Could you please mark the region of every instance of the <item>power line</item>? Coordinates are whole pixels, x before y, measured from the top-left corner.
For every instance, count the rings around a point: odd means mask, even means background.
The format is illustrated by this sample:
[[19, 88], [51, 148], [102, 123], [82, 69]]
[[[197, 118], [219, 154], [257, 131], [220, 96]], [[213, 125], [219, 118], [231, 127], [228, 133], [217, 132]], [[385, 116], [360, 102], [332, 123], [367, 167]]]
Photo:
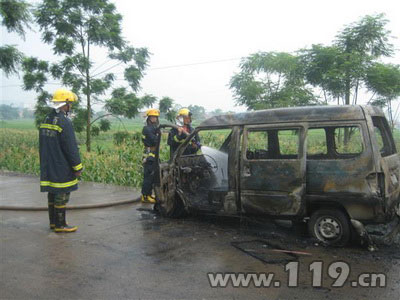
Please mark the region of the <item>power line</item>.
[[149, 70], [156, 70], [174, 68], [185, 67], [189, 66], [200, 65], [216, 63], [231, 61], [239, 60], [242, 58], [232, 58], [230, 59], [224, 59], [220, 60], [208, 61], [196, 63], [191, 63], [178, 65], [174, 65], [161, 67], [157, 67], [148, 69]]
[[[194, 63], [183, 64], [159, 67], [157, 67], [148, 69], [148, 71], [157, 70], [170, 69], [175, 68], [188, 67], [197, 65], [201, 65], [217, 63], [239, 60], [242, 58], [241, 57], [237, 58], [234, 58], [217, 60]], [[92, 75], [92, 77], [95, 77], [104, 73], [118, 66], [124, 62], [120, 62], [96, 74]], [[1, 86], [2, 88], [4, 87], [8, 87], [19, 86], [21, 85], [9, 85], [7, 86]], [[45, 83], [48, 84], [59, 84], [57, 83]], [[126, 80], [124, 79], [115, 79], [118, 80]], [[123, 74], [121, 73], [116, 73], [119, 74]], [[105, 63], [101, 64], [104, 65]]]
[[107, 59], [102, 63], [100, 65], [93, 69], [93, 73], [94, 72], [109, 62], [113, 60], [109, 58]]
[[95, 77], [104, 73], [118, 66], [124, 62], [120, 62], [110, 67], [105, 70], [91, 76], [94, 77]]
[[[234, 58], [217, 60], [201, 62], [196, 63], [192, 63], [176, 65], [167, 66], [151, 68], [144, 71], [160, 70], [165, 69], [177, 68], [184, 67], [188, 67], [197, 65], [201, 65], [217, 63], [225, 62], [230, 61], [240, 60], [242, 58], [240, 57], [238, 58]], [[121, 64], [122, 62], [119, 63], [103, 71], [92, 76], [93, 77], [97, 76]], [[116, 73], [119, 74], [123, 74], [121, 73]]]

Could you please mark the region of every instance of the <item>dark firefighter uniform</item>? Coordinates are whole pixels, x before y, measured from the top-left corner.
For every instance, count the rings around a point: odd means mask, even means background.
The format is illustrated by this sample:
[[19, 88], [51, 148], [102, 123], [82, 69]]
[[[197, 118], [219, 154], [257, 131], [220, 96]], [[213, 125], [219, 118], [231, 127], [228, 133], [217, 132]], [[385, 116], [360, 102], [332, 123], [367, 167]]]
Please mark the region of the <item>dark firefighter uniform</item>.
[[151, 197], [153, 186], [154, 177], [155, 157], [155, 152], [159, 134], [160, 134], [156, 124], [152, 124], [148, 122], [146, 126], [143, 127], [142, 134], [142, 140], [144, 144], [145, 148], [144, 152], [143, 161], [144, 174], [142, 188], [141, 192], [142, 194], [142, 201], [144, 202], [149, 201], [147, 202], [152, 202], [155, 200]]
[[69, 193], [78, 189], [78, 180], [73, 173], [82, 170], [82, 165], [73, 128], [71, 122], [62, 111], [58, 112], [54, 109], [46, 118], [44, 122], [40, 126], [40, 135], [39, 139], [40, 151], [40, 184], [41, 192], [48, 192], [54, 194], [64, 194]]
[[[178, 130], [174, 128], [172, 128], [168, 136], [168, 144], [170, 147], [170, 158], [171, 156], [171, 159], [173, 154], [179, 146], [183, 143], [187, 136], [183, 131], [180, 135], [178, 131]], [[195, 154], [200, 147], [200, 139], [197, 133], [192, 139], [191, 143], [189, 143], [183, 153], [183, 155], [186, 155]], [[188, 124], [189, 125], [184, 125], [185, 128], [190, 135], [194, 130], [192, 126]]]
[[62, 110], [53, 109], [40, 126], [39, 133], [40, 173], [40, 188], [41, 192], [48, 192], [48, 199], [50, 227], [57, 232], [69, 232], [75, 231], [77, 227], [69, 228], [65, 221], [65, 210], [66, 204], [69, 200], [70, 193], [78, 189], [78, 180], [74, 173], [82, 170], [82, 165], [72, 124], [70, 120]]

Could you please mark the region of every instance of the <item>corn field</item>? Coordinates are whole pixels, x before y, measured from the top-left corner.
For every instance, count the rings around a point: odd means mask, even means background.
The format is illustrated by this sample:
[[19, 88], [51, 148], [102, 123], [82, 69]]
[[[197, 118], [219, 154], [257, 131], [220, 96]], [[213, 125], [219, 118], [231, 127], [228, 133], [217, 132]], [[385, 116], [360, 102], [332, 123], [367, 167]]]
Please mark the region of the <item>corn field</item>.
[[[81, 149], [81, 157], [84, 167], [84, 171], [81, 178], [85, 181], [89, 181], [129, 186], [138, 187], [141, 185], [142, 177], [142, 159], [143, 147], [141, 142], [133, 140], [109, 147], [97, 145], [91, 153]], [[0, 169], [25, 173], [39, 175], [40, 171], [39, 156], [38, 150], [39, 146], [38, 141], [38, 130], [27, 130], [5, 129], [0, 131]]]
[[[140, 130], [122, 134], [120, 132], [104, 134], [99, 138], [94, 140], [92, 152], [86, 152], [85, 147], [81, 147], [80, 151], [84, 169], [81, 179], [85, 181], [89, 181], [135, 187], [140, 187], [142, 182], [142, 157], [143, 149]], [[34, 129], [19, 129], [3, 128], [0, 132], [0, 170], [5, 170], [38, 175], [40, 171], [38, 148], [38, 131]], [[202, 145], [219, 149], [229, 134], [231, 130], [200, 131]], [[297, 133], [292, 131], [288, 131], [281, 134], [281, 150], [283, 154], [292, 154], [297, 152]], [[307, 154], [314, 154], [322, 153], [326, 146], [318, 129], [309, 136]], [[256, 149], [265, 149], [266, 137], [264, 132], [254, 132], [254, 136], [249, 135], [249, 144]], [[166, 143], [168, 132], [163, 132], [160, 153], [160, 159], [163, 163], [169, 160], [169, 148]], [[354, 153], [358, 153], [362, 150], [357, 146], [350, 150]], [[395, 132], [397, 148], [400, 149], [399, 137]], [[354, 138], [360, 137], [355, 133]]]

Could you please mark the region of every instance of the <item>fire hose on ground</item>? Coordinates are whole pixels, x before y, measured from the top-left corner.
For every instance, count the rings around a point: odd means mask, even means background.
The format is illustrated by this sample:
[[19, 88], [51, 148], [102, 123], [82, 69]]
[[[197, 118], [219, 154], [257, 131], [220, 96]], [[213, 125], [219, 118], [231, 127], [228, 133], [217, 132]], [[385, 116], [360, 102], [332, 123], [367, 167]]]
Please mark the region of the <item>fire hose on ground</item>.
[[[140, 197], [135, 199], [129, 200], [124, 200], [111, 202], [103, 203], [92, 204], [74, 205], [70, 205], [65, 208], [68, 210], [89, 209], [102, 208], [115, 206], [135, 203], [140, 202]], [[47, 211], [49, 207], [33, 206], [0, 206], [0, 211], [2, 210], [23, 211]]]

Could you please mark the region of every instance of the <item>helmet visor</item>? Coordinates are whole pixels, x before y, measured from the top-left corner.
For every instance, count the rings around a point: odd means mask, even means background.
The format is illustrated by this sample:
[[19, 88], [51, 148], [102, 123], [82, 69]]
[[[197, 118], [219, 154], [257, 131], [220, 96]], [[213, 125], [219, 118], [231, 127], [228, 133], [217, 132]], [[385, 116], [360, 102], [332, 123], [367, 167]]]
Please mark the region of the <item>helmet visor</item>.
[[52, 102], [51, 106], [55, 109], [59, 109], [60, 108], [67, 104], [67, 102]]

